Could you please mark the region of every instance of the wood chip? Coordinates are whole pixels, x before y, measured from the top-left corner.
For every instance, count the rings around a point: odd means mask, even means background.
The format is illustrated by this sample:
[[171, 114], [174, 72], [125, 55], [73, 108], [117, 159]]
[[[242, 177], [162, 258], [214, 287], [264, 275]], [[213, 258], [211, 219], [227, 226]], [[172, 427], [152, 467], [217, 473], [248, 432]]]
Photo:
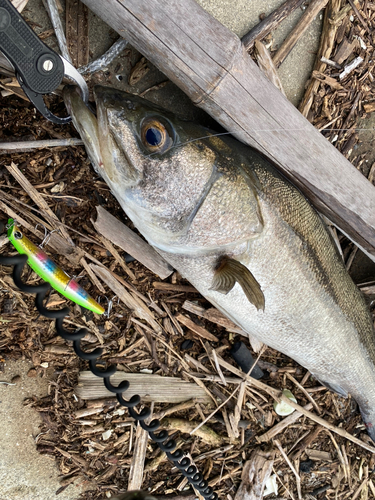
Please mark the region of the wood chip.
[[185, 326], [194, 333], [200, 337], [214, 342], [218, 342], [219, 340], [217, 337], [204, 328], [196, 324], [189, 318], [188, 318], [180, 313], [175, 316], [178, 321]]
[[162, 331], [161, 326], [157, 322], [153, 314], [149, 309], [136, 295], [131, 292], [128, 292], [108, 270], [97, 265], [91, 264], [90, 266], [96, 275], [100, 277], [115, 294], [128, 308], [132, 310], [135, 315], [141, 319], [144, 319], [155, 331], [159, 333]]
[[255, 449], [252, 453], [249, 460], [245, 462], [241, 477], [241, 483], [233, 500], [262, 500], [266, 482], [267, 482], [272, 472], [272, 468], [274, 463], [275, 453], [274, 451], [264, 451], [260, 449]]
[[149, 245], [140, 237], [129, 228], [119, 221], [102, 207], [98, 205], [97, 210], [97, 220], [92, 222], [96, 230], [102, 235], [136, 259], [162, 279], [167, 278], [173, 272], [173, 268]]

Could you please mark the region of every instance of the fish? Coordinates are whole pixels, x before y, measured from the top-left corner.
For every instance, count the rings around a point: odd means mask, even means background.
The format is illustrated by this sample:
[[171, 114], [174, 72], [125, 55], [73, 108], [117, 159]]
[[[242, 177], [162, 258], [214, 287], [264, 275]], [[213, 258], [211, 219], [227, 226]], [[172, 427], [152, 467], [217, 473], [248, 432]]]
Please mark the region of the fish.
[[331, 236], [320, 216], [298, 189], [279, 173], [267, 158], [228, 135], [220, 135], [198, 124], [182, 120], [166, 110], [137, 96], [103, 86], [94, 88], [97, 117], [90, 112], [72, 87], [64, 90], [65, 103], [84, 142], [89, 157], [97, 173], [103, 178], [134, 225], [152, 246], [213, 305], [251, 336], [295, 360], [328, 388], [345, 397], [350, 394], [357, 403], [370, 436], [375, 441], [375, 349], [373, 320], [364, 298], [348, 274]]
[[13, 219], [9, 219], [7, 226], [7, 235], [10, 241], [17, 251], [21, 254], [27, 255], [27, 263], [40, 277], [46, 281], [58, 292], [79, 305], [100, 315], [104, 313], [105, 309], [92, 297], [72, 278], [51, 259], [42, 248], [38, 247], [28, 238], [21, 231]]

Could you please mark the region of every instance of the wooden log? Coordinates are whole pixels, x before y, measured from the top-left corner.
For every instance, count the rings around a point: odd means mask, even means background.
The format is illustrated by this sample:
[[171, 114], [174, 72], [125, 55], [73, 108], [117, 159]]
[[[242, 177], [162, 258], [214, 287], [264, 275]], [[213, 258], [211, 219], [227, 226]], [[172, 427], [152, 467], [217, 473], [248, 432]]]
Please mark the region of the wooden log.
[[[128, 399], [135, 394], [139, 394], [144, 402], [180, 403], [188, 400], [195, 399], [199, 402], [206, 403], [210, 402], [210, 399], [204, 390], [196, 384], [184, 381], [178, 378], [168, 377], [162, 377], [158, 375], [153, 375], [134, 373], [127, 373], [117, 371], [111, 378], [111, 383], [116, 386], [123, 380], [128, 380], [130, 384], [125, 396]], [[78, 384], [75, 389], [75, 394], [82, 399], [87, 400], [111, 397], [113, 394], [107, 390], [103, 384], [103, 381], [94, 375], [89, 371], [84, 371], [79, 374]]]
[[266, 77], [248, 55], [237, 36], [213, 18], [192, 0], [182, 2], [162, 0], [110, 0], [103, 2], [84, 0], [87, 6], [106, 22], [187, 93], [196, 105], [203, 108], [236, 137], [266, 155], [297, 187], [301, 189], [314, 205], [371, 257], [375, 261], [375, 187], [305, 119]]
[[308, 28], [319, 12], [325, 7], [329, 0], [313, 0], [310, 4], [297, 24], [284, 41], [277, 52], [273, 58], [273, 61], [276, 67], [279, 67], [293, 48], [298, 41]]
[[279, 25], [282, 20], [283, 20], [290, 14], [304, 3], [304, 0], [288, 0], [284, 3], [253, 28], [245, 35], [243, 36], [242, 41], [243, 45], [249, 50], [257, 39], [260, 40], [266, 36]]

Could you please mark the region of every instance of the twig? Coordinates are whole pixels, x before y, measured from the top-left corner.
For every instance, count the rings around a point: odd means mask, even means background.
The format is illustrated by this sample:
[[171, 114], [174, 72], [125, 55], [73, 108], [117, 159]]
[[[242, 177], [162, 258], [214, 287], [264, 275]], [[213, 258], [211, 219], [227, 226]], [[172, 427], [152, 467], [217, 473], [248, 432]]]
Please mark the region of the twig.
[[226, 317], [218, 310], [212, 307], [207, 309], [204, 308], [199, 305], [187, 300], [186, 299], [182, 306], [182, 308], [194, 314], [202, 317], [214, 323], [224, 327], [228, 332], [239, 333], [244, 336], [248, 337], [248, 334], [234, 323]]
[[313, 405], [319, 414], [321, 413], [321, 409], [312, 397], [307, 391], [293, 376], [288, 373], [286, 373], [287, 378], [293, 382], [296, 386], [297, 388], [301, 390], [306, 397]]
[[84, 144], [81, 139], [73, 138], [68, 138], [66, 139], [51, 139], [45, 140], [27, 141], [5, 142], [0, 142], [0, 148], [1, 154], [6, 154], [10, 152], [27, 152], [36, 149], [48, 148], [53, 147], [61, 147], [80, 146]]
[[62, 56], [68, 61], [72, 64], [72, 62], [67, 46], [67, 44], [59, 13], [57, 7], [55, 0], [44, 0], [43, 4], [46, 4], [46, 9], [49, 14], [56, 36]]
[[102, 243], [107, 249], [111, 254], [115, 260], [122, 268], [128, 275], [132, 280], [136, 280], [136, 278], [134, 274], [129, 268], [126, 264], [125, 260], [122, 258], [109, 240], [103, 236], [101, 236], [100, 239]]
[[310, 3], [309, 8], [307, 8], [295, 27], [284, 41], [279, 49], [273, 58], [273, 61], [276, 67], [280, 66], [292, 49], [311, 24], [314, 19], [320, 11], [325, 7], [329, 0], [315, 0]]
[[77, 70], [82, 74], [89, 74], [97, 72], [95, 71], [105, 70], [112, 61], [128, 46], [128, 41], [122, 38], [119, 38], [102, 56], [95, 60], [84, 66], [82, 66]]
[[176, 315], [176, 319], [181, 323], [188, 328], [194, 333], [200, 337], [214, 342], [218, 342], [219, 340], [217, 337], [204, 328], [200, 326], [195, 324], [191, 319], [179, 313], [179, 314]]
[[253, 28], [242, 38], [242, 43], [248, 51], [253, 45], [256, 39], [260, 40], [263, 38], [278, 26], [280, 22], [284, 19], [295, 10], [302, 5], [304, 0], [288, 0], [269, 15], [262, 21]]
[[[260, 436], [256, 437], [258, 442], [264, 442], [268, 441], [281, 432], [287, 427], [295, 422], [302, 416], [302, 412], [296, 411], [291, 414], [282, 420], [264, 434]], [[310, 402], [303, 408], [310, 410], [313, 406]]]
[[[192, 434], [196, 431], [204, 424], [221, 408], [231, 399], [242, 386], [242, 384], [239, 384], [229, 396], [226, 400], [213, 411], [205, 420], [194, 429], [191, 433]], [[245, 375], [247, 381], [247, 378], [251, 378], [250, 374], [256, 365], [260, 357], [263, 353], [264, 349], [259, 353], [258, 358], [257, 358], [247, 374], [244, 374], [238, 370], [236, 371], [241, 374]], [[216, 358], [221, 365], [224, 360], [223, 360], [216, 353]], [[223, 362], [227, 365], [232, 366], [228, 364], [230, 363]]]
[[140, 319], [144, 319], [155, 331], [159, 333], [161, 332], [161, 328], [155, 319], [153, 314], [149, 309], [138, 297], [133, 294], [128, 292], [106, 268], [91, 264], [90, 266], [96, 275], [100, 277], [122, 302], [137, 315]]
[[344, 67], [344, 70], [340, 73], [339, 78], [341, 80], [342, 80], [347, 76], [356, 68], [363, 62], [363, 58], [359, 56], [358, 57], [354, 59], [351, 63]]
[[358, 18], [358, 19], [367, 32], [369, 32], [369, 28], [367, 24], [364, 20], [356, 6], [353, 0], [348, 0], [349, 3]]
[[299, 500], [302, 500], [301, 485], [301, 479], [299, 475], [287, 456], [279, 441], [276, 439], [272, 440], [278, 448], [282, 455], [284, 459], [289, 466], [296, 478], [297, 490]]
[[42, 211], [44, 216], [46, 216], [52, 225], [60, 230], [62, 234], [66, 239], [72, 247], [74, 247], [74, 243], [70, 237], [69, 234], [65, 228], [60, 222], [55, 213], [52, 211], [47, 203], [37, 190], [36, 190], [19, 169], [15, 163], [11, 162], [11, 166], [6, 164], [5, 165], [8, 171], [27, 193], [30, 197]]

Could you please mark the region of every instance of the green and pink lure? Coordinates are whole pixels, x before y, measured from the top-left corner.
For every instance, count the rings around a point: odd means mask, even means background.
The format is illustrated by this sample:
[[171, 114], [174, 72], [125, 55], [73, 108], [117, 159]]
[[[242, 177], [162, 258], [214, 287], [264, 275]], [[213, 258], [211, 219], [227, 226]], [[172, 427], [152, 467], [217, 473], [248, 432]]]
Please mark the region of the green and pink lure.
[[15, 224], [13, 219], [9, 219], [7, 227], [8, 230], [7, 235], [10, 241], [19, 253], [27, 255], [28, 259], [27, 262], [32, 269], [44, 280], [48, 282], [57, 292], [81, 306], [98, 314], [103, 314], [106, 310], [98, 303], [72, 278], [67, 275], [45, 252], [30, 241], [20, 230]]

